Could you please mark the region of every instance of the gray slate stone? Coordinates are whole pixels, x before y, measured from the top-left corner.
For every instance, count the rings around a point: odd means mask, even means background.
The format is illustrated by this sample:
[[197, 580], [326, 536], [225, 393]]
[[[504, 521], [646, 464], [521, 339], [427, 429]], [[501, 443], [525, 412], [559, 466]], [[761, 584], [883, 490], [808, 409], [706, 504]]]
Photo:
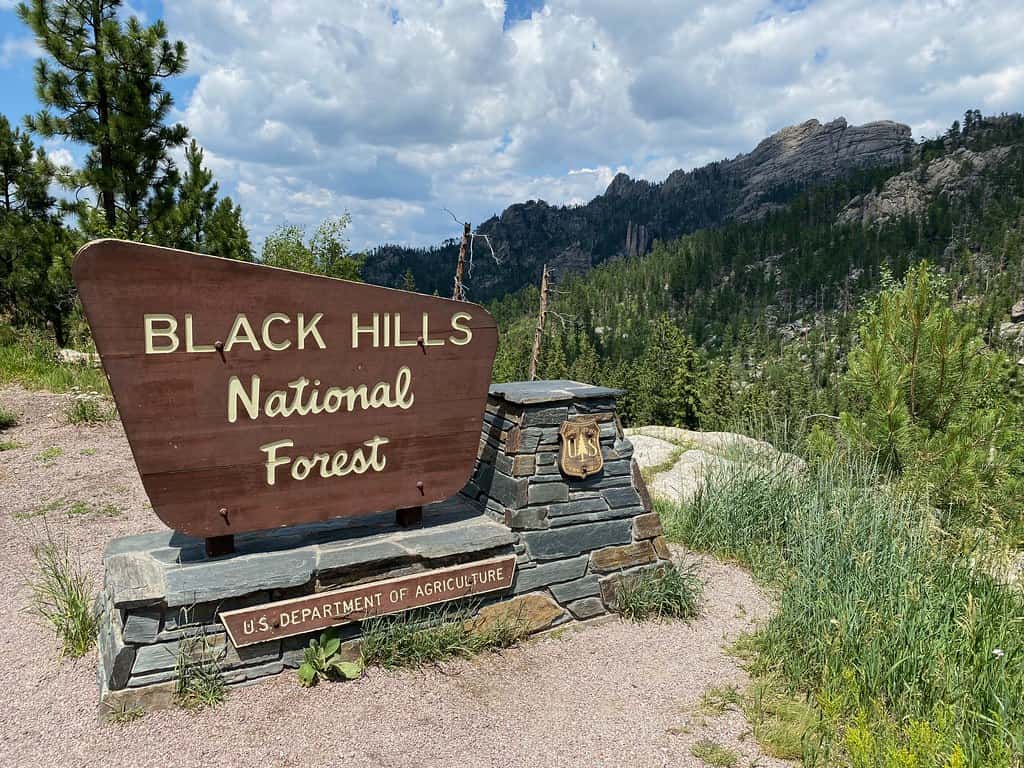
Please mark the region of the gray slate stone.
[[523, 427], [548, 426], [560, 426], [568, 417], [568, 407], [564, 406], [559, 407], [537, 408], [529, 408], [524, 412], [522, 424]]
[[581, 620], [588, 619], [606, 613], [605, 607], [599, 597], [589, 597], [570, 603], [566, 606], [576, 620]]
[[510, 510], [506, 516], [506, 522], [513, 530], [537, 530], [549, 528], [548, 515], [548, 507], [528, 507], [514, 510]]
[[522, 405], [531, 405], [549, 402], [562, 402], [571, 400], [612, 399], [622, 394], [623, 390], [613, 389], [567, 380], [548, 380], [544, 381], [527, 381], [491, 384], [490, 395], [495, 398]]
[[[240, 536], [236, 539], [237, 554], [211, 560], [204, 559], [201, 541], [168, 531], [112, 541], [105, 557], [107, 590], [117, 608], [131, 608], [143, 603], [165, 602], [172, 616], [177, 607], [219, 602], [261, 591], [299, 587], [309, 583], [317, 572], [384, 564], [397, 560], [430, 560], [497, 549], [513, 544], [514, 536], [508, 527], [481, 513], [479, 508], [458, 495], [444, 502], [424, 506], [424, 525], [406, 530], [395, 527], [393, 512], [354, 520], [335, 521]], [[526, 506], [526, 479], [516, 485], [522, 495], [514, 507]], [[176, 621], [165, 625], [165, 630], [177, 630]]]
[[163, 610], [157, 608], [141, 608], [130, 610], [125, 619], [123, 633], [124, 642], [139, 645], [154, 643], [159, 633]]
[[559, 517], [583, 514], [588, 513], [605, 511], [609, 509], [609, 505], [600, 496], [593, 498], [587, 498], [567, 501], [562, 503], [553, 503], [544, 507], [549, 517]]
[[530, 484], [528, 491], [528, 503], [532, 505], [535, 504], [550, 504], [558, 502], [568, 502], [568, 486], [564, 483], [543, 483], [541, 484]]
[[521, 535], [534, 559], [542, 561], [570, 557], [592, 550], [612, 545], [628, 543], [631, 539], [631, 521], [627, 519], [604, 522], [599, 522], [542, 531], [525, 532]]
[[512, 593], [517, 594], [528, 592], [557, 583], [578, 579], [585, 572], [588, 561], [588, 555], [583, 555], [575, 558], [544, 563], [530, 569], [518, 571]]
[[616, 509], [606, 509], [602, 511], [554, 518], [550, 518], [550, 528], [557, 528], [607, 520], [612, 520], [626, 518], [632, 518], [636, 515], [641, 514], [643, 510], [639, 508], [625, 507]]
[[117, 690], [126, 687], [135, 660], [136, 652], [135, 647], [126, 645], [123, 641], [119, 620], [108, 612], [112, 610], [102, 592], [99, 599], [104, 603], [100, 617], [100, 629], [97, 640], [99, 655], [99, 666], [98, 673], [106, 689]]
[[582, 578], [552, 586], [551, 591], [556, 600], [563, 605], [579, 599], [599, 595], [600, 591], [598, 575], [588, 575]]
[[639, 495], [635, 489], [631, 487], [623, 487], [621, 488], [610, 488], [602, 490], [602, 495], [610, 507], [615, 508], [641, 505], [641, 500]]
[[276, 661], [254, 666], [252, 666], [225, 672], [223, 676], [224, 682], [229, 685], [236, 685], [264, 677], [275, 675], [281, 673], [286, 665], [281, 661]]

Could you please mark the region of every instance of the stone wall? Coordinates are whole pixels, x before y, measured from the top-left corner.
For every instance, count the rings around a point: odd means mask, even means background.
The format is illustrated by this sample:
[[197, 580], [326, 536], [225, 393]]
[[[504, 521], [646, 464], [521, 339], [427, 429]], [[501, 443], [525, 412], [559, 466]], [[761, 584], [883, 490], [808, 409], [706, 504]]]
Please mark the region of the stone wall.
[[[657, 514], [653, 512], [630, 442], [624, 436], [614, 406], [619, 391], [563, 380], [493, 385], [487, 404], [476, 470], [462, 493], [495, 520], [505, 523], [514, 533], [518, 565], [513, 595], [534, 593], [554, 602], [561, 610], [556, 622], [591, 619], [614, 610], [617, 587], [622, 580], [670, 559]], [[602, 471], [585, 479], [568, 477], [559, 470], [559, 428], [566, 419], [576, 416], [593, 416], [601, 427]]]
[[[512, 612], [534, 633], [571, 621], [595, 619], [614, 610], [618, 584], [667, 560], [668, 552], [628, 442], [614, 413], [617, 391], [569, 382], [536, 382], [493, 386], [484, 417], [477, 468], [460, 495], [423, 508], [423, 522], [412, 528], [397, 527], [394, 513], [239, 535], [233, 555], [207, 559], [202, 542], [170, 531], [114, 540], [106, 552], [104, 589], [100, 596], [99, 675], [101, 698], [108, 710], [138, 706], [155, 709], [172, 703], [178, 661], [213, 658], [229, 684], [241, 684], [299, 666], [310, 634], [235, 649], [217, 617], [220, 612], [512, 553], [517, 554], [517, 571], [511, 590], [474, 599], [482, 618]], [[604, 469], [584, 480], [563, 476], [558, 465], [559, 427], [567, 417], [592, 414], [600, 424]], [[344, 652], [354, 658], [359, 654], [359, 624], [340, 626]]]

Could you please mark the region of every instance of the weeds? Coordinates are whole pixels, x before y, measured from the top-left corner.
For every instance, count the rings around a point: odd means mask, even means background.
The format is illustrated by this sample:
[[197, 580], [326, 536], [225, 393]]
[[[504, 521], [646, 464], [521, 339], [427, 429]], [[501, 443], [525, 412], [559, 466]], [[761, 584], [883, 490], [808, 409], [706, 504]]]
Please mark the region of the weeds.
[[58, 357], [58, 349], [52, 340], [40, 333], [17, 333], [14, 339], [4, 339], [5, 343], [0, 343], [0, 383], [16, 383], [28, 389], [41, 389], [59, 393], [77, 388], [82, 391], [109, 392], [109, 386], [101, 369], [89, 365], [62, 363]]
[[145, 715], [145, 709], [140, 706], [129, 706], [126, 704], [122, 704], [116, 709], [109, 709], [106, 714], [106, 718], [108, 722], [121, 725], [137, 720]]
[[892, 755], [905, 754], [906, 764], [931, 765], [1007, 766], [1024, 754], [1024, 651], [1024, 593], [993, 581], [986, 571], [984, 550], [963, 553], [961, 544], [947, 542], [931, 511], [914, 497], [878, 484], [872, 467], [837, 460], [824, 463], [803, 479], [744, 467], [709, 475], [707, 488], [690, 504], [662, 510], [664, 526], [672, 539], [749, 564], [758, 577], [781, 588], [779, 611], [754, 638], [751, 670], [763, 679], [774, 673], [786, 693], [807, 692], [816, 715], [787, 716], [763, 699], [763, 736], [773, 718], [815, 725], [803, 739], [804, 763], [905, 764]]
[[385, 668], [412, 667], [449, 660], [458, 657], [466, 658], [485, 651], [510, 647], [527, 634], [525, 625], [515, 617], [501, 616], [482, 624], [470, 620], [470, 610], [447, 607], [437, 610], [415, 611], [400, 615], [367, 620], [363, 625], [362, 659], [365, 665], [375, 664]]
[[63, 455], [63, 449], [56, 446], [52, 446], [35, 455], [34, 459], [38, 462], [44, 465], [52, 465], [57, 459]]
[[105, 396], [93, 390], [84, 391], [74, 386], [71, 390], [71, 397], [64, 405], [64, 417], [67, 423], [74, 425], [90, 425], [103, 423], [111, 421], [115, 418], [116, 413]]
[[21, 444], [13, 441], [0, 441], [0, 452], [2, 452], [20, 449], [20, 448], [25, 447]]
[[350, 680], [360, 677], [364, 669], [361, 661], [345, 661], [341, 654], [341, 641], [333, 630], [326, 630], [318, 639], [314, 638], [304, 652], [304, 659], [298, 670], [298, 676], [301, 687], [312, 687], [320, 681], [337, 680]]
[[17, 425], [18, 421], [17, 415], [12, 411], [3, 406], [0, 406], [0, 430], [7, 429]]
[[719, 768], [735, 768], [739, 761], [740, 756], [738, 752], [727, 748], [716, 742], [706, 739], [702, 739], [691, 745], [691, 754], [709, 765]]
[[31, 583], [32, 597], [31, 610], [53, 628], [61, 642], [61, 654], [73, 658], [81, 657], [90, 650], [95, 642], [98, 626], [98, 619], [94, 607], [94, 595], [88, 578], [82, 571], [79, 563], [72, 558], [67, 541], [58, 543], [48, 533], [46, 540], [33, 547], [36, 569], [36, 573]]
[[180, 639], [175, 669], [176, 683], [175, 699], [181, 708], [191, 711], [196, 711], [221, 704], [226, 697], [226, 685], [218, 661], [222, 647], [211, 645], [204, 634]]
[[701, 590], [701, 584], [694, 565], [658, 567], [629, 578], [623, 578], [619, 586], [616, 599], [616, 611], [625, 618], [634, 621], [674, 619], [688, 619], [697, 615], [697, 606]]

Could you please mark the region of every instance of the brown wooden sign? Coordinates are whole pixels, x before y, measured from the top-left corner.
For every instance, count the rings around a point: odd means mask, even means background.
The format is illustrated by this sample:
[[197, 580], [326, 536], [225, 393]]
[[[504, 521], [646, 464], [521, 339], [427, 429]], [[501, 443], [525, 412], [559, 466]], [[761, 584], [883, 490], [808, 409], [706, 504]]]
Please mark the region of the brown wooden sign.
[[511, 586], [516, 564], [515, 554], [455, 566], [257, 606], [222, 612], [218, 615], [233, 644], [237, 647], [321, 630], [368, 618], [387, 615], [461, 598], [506, 589]]
[[144, 485], [158, 517], [170, 527], [194, 536], [210, 537], [420, 505], [452, 496], [467, 482], [475, 461], [497, 339], [495, 320], [478, 305], [124, 241], [105, 240], [88, 243], [75, 257], [73, 274]]
[[579, 417], [563, 421], [559, 433], [561, 438], [560, 467], [563, 473], [572, 477], [585, 478], [600, 471], [603, 467], [603, 456], [600, 444], [600, 426], [594, 417]]

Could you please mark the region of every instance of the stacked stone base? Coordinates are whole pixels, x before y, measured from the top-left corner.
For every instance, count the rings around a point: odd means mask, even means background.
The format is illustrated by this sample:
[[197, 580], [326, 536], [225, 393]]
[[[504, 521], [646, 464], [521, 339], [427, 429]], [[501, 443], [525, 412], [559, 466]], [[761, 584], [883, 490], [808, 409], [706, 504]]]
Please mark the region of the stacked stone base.
[[[100, 598], [99, 669], [101, 715], [173, 705], [180, 662], [215, 660], [226, 685], [242, 685], [298, 667], [313, 633], [235, 648], [218, 618], [219, 612], [515, 553], [518, 565], [511, 589], [475, 597], [470, 604], [484, 620], [502, 614], [513, 616], [531, 634], [571, 622], [594, 620], [613, 612], [620, 583], [668, 561], [668, 551], [614, 408], [615, 391], [563, 381], [493, 386], [484, 420], [479, 457], [472, 479], [459, 496], [423, 509], [423, 522], [412, 529], [396, 526], [394, 513], [237, 536], [235, 554], [211, 560], [205, 556], [202, 542], [170, 531], [113, 540], [105, 556], [105, 583]], [[558, 427], [565, 419], [578, 415], [595, 416], [600, 423], [604, 470], [582, 481], [564, 476], [558, 466]], [[357, 659], [360, 649], [360, 624], [339, 626], [345, 658]]]
[[[493, 519], [503, 523], [515, 533], [518, 570], [512, 594], [537, 593], [549, 598], [564, 611], [563, 619], [588, 620], [615, 610], [617, 590], [622, 581], [669, 562], [669, 555], [658, 516], [654, 513], [630, 443], [624, 436], [615, 409], [616, 390], [568, 381], [515, 382], [492, 386], [487, 405], [477, 467], [463, 493]], [[600, 442], [604, 464], [601, 471], [584, 479], [566, 476], [559, 468], [559, 429], [563, 422], [578, 417], [595, 418], [600, 426]]]

